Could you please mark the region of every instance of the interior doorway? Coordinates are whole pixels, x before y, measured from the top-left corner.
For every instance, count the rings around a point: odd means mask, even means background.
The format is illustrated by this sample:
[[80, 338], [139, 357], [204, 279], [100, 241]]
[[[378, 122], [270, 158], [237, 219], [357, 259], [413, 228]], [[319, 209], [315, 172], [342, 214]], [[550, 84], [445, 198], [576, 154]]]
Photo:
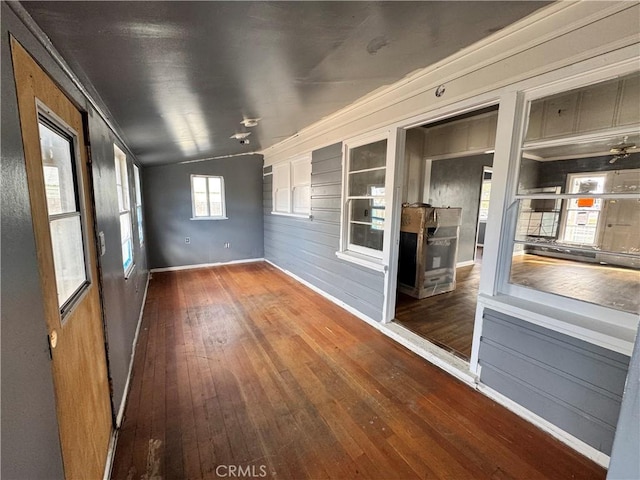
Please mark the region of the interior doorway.
[[[404, 180], [402, 189], [403, 213], [400, 229], [400, 242], [395, 316], [394, 320], [397, 324], [465, 361], [470, 359], [485, 232], [487, 224], [498, 106], [491, 107], [409, 129], [406, 133]], [[416, 229], [414, 217], [423, 215], [423, 226]]]

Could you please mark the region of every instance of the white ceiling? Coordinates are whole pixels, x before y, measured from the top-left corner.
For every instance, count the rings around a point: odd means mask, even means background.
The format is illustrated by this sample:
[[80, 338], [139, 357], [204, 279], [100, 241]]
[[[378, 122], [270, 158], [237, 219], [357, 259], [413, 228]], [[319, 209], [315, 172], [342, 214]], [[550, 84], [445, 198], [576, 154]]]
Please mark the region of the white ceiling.
[[[522, 18], [549, 3], [533, 1], [335, 2], [199, 2], [99, 1], [43, 2], [29, 1], [22, 4], [84, 84], [97, 93], [129, 147], [145, 166], [259, 151], [278, 142], [374, 90], [393, 83], [416, 70], [431, 65]], [[244, 146], [230, 135], [251, 131], [250, 144]], [[239, 123], [245, 118], [261, 118], [258, 127], [245, 127]]]

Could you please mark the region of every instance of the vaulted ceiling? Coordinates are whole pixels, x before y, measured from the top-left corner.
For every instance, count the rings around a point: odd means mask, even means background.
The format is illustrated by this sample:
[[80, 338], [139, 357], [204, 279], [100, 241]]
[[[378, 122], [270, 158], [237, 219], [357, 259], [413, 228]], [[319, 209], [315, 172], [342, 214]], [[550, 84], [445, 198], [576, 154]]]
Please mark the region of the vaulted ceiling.
[[[549, 2], [522, 1], [314, 2], [100, 1], [41, 2], [29, 1], [21, 3], [81, 80], [95, 91], [122, 137], [144, 166], [240, 154], [265, 149], [376, 89], [395, 82], [414, 71], [437, 62], [541, 8]], [[249, 144], [242, 144], [231, 135], [250, 131]], [[246, 127], [239, 122], [259, 117], [258, 127]]]

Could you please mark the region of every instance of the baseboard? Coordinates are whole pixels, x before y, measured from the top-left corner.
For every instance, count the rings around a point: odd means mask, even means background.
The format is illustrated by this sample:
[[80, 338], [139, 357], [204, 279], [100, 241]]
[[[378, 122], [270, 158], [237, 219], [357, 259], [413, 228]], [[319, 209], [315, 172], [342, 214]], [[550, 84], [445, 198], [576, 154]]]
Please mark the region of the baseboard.
[[476, 384], [476, 378], [468, 369], [468, 364], [462, 360], [447, 352], [443, 351], [438, 347], [397, 325], [392, 323], [386, 324], [376, 321], [352, 307], [291, 272], [266, 259], [265, 261], [281, 271], [347, 311], [370, 325], [385, 335], [404, 346], [433, 364], [467, 384], [475, 388]]
[[375, 328], [387, 336], [441, 369], [500, 404], [525, 420], [544, 431], [579, 453], [605, 468], [609, 466], [609, 456], [599, 451], [565, 431], [487, 386], [479, 382], [478, 377], [468, 369], [469, 365], [464, 361], [445, 351], [398, 325], [393, 323], [385, 324], [376, 321], [360, 312], [293, 273], [264, 258], [264, 261], [286, 274]]
[[172, 271], [176, 271], [194, 269], [207, 268], [212, 267], [229, 265], [247, 263], [252, 263], [264, 261], [264, 258], [253, 258], [249, 259], [234, 260], [227, 262], [221, 262], [200, 264], [177, 266], [157, 268], [150, 269], [149, 272], [152, 273]]
[[479, 382], [477, 390], [514, 413], [552, 436], [579, 453], [606, 469], [608, 469], [610, 460], [609, 456], [580, 440], [571, 434], [563, 430], [512, 400], [493, 389]]
[[116, 424], [111, 436], [110, 443], [104, 473], [103, 480], [110, 480], [116, 450], [118, 434], [123, 420], [125, 408], [128, 398], [137, 343], [142, 322], [149, 284], [150, 276], [148, 272], [138, 320], [132, 344], [132, 349], [127, 377], [121, 401], [116, 419]]
[[378, 329], [380, 329], [381, 324], [361, 312], [335, 297], [329, 294], [313, 284], [305, 280], [293, 273], [283, 268], [267, 259], [262, 260], [271, 265], [297, 281], [301, 283], [320, 295], [334, 303], [360, 319], [364, 321]]
[[469, 261], [460, 262], [456, 263], [456, 268], [460, 268], [473, 265], [475, 264], [475, 261], [473, 260], [467, 260]]
[[138, 338], [141, 326], [148, 290], [150, 275], [147, 273], [147, 278], [138, 320], [134, 336], [128, 372], [122, 399], [116, 419], [116, 429], [120, 429], [122, 421], [130, 387], [130, 383]]
[[111, 478], [113, 462], [115, 454], [116, 444], [118, 436], [118, 429], [114, 429], [111, 434], [107, 456], [103, 476], [103, 480], [110, 480]]

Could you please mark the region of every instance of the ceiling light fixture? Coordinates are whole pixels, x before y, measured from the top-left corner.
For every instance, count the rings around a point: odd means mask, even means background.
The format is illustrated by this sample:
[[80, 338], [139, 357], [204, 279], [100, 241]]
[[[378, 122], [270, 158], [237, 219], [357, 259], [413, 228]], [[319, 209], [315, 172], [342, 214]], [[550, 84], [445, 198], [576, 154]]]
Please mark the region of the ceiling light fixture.
[[254, 127], [258, 125], [258, 120], [259, 122], [260, 118], [245, 118], [240, 123], [246, 127]]

